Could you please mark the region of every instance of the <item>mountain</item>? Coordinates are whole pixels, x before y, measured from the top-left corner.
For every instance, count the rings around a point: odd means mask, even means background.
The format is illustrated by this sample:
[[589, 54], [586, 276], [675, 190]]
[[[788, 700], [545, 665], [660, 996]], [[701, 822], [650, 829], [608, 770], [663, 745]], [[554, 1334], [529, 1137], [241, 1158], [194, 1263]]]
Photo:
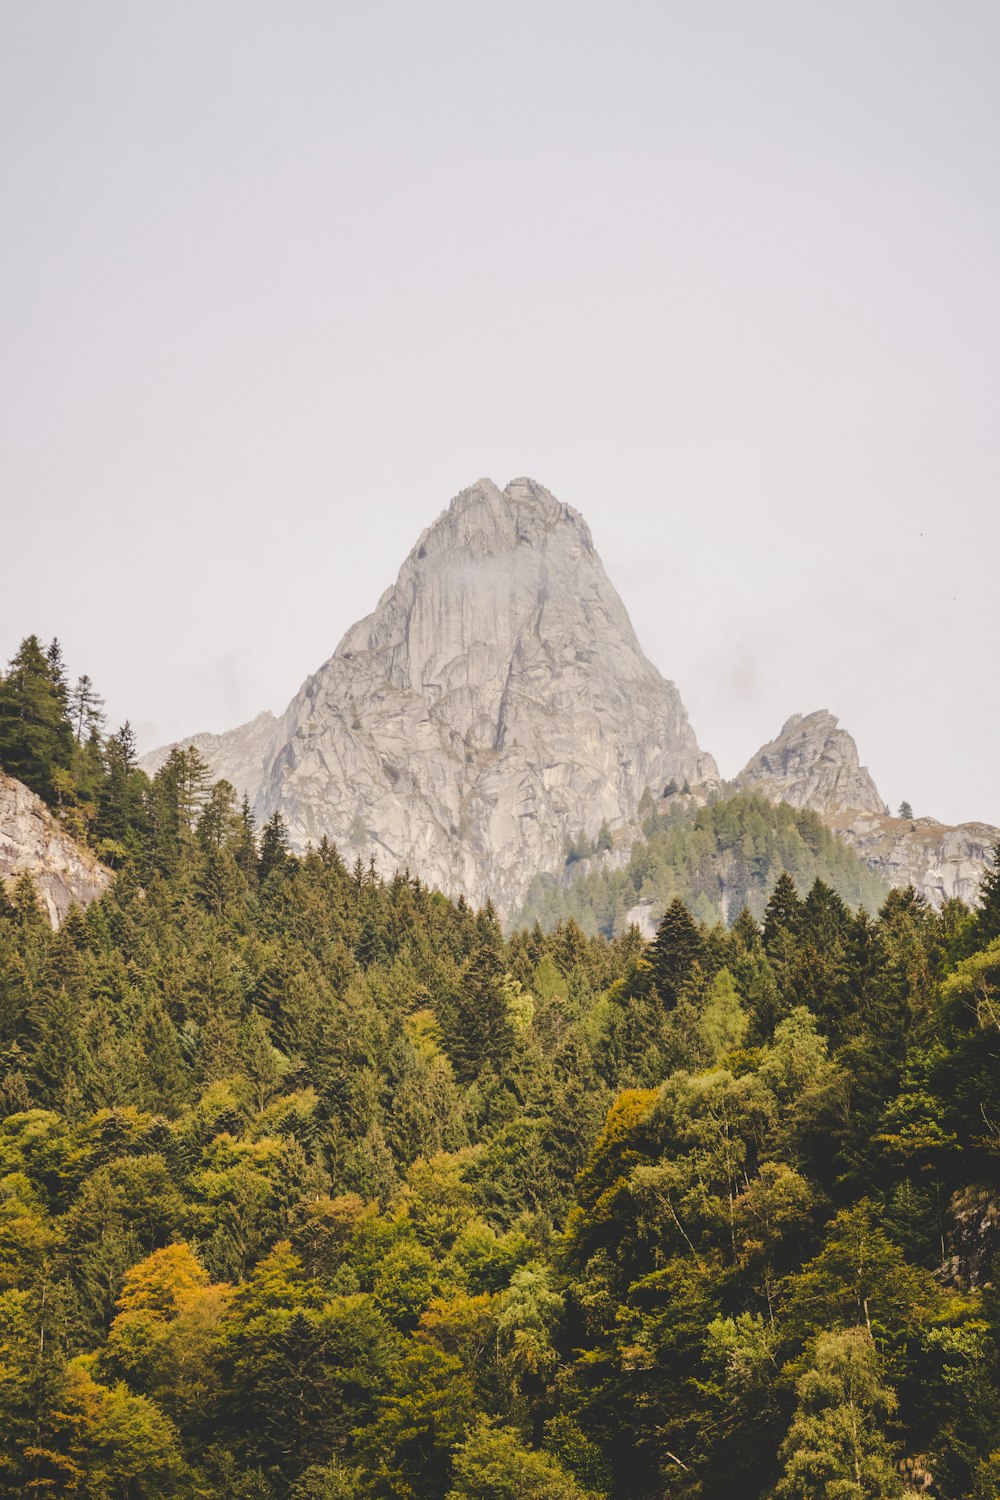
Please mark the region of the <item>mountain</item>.
[[[279, 721], [261, 717], [238, 730], [195, 740], [216, 775], [224, 774], [253, 798], [260, 820], [279, 810], [298, 849], [327, 835], [350, 857], [373, 858], [384, 873], [406, 866], [446, 892], [511, 911], [539, 870], [561, 865], [568, 839], [634, 821], [645, 790], [675, 782], [718, 783], [715, 761], [700, 750], [676, 688], [644, 657], [621, 600], [608, 579], [582, 516], [530, 479], [513, 480], [503, 491], [486, 478], [462, 492], [419, 539], [373, 613], [349, 630], [329, 660], [306, 681]], [[153, 770], [166, 752], [159, 750], [143, 764]]]
[[946, 825], [930, 817], [904, 819], [891, 816], [867, 769], [860, 766], [856, 743], [829, 712], [822, 710], [807, 715], [795, 714], [785, 724], [777, 738], [761, 748], [734, 780], [736, 789], [756, 792], [773, 801], [815, 810], [835, 833], [859, 855], [868, 867], [891, 887], [912, 885], [936, 906], [953, 897], [974, 904], [1000, 830], [982, 822]]
[[868, 812], [880, 817], [889, 811], [867, 769], [859, 764], [858, 750], [852, 737], [838, 726], [838, 719], [824, 709], [806, 715], [794, 714], [787, 720], [778, 737], [761, 748], [738, 775], [734, 783], [741, 790], [758, 792], [773, 802], [785, 802], [798, 808], [809, 808], [823, 816], [838, 815], [848, 809]]
[[819, 878], [849, 905], [877, 912], [889, 888], [816, 812], [747, 792], [734, 795], [671, 794], [652, 804], [638, 829], [632, 825], [616, 835], [610, 849], [577, 850], [559, 871], [540, 872], [532, 882], [514, 925], [531, 927], [537, 919], [545, 929], [572, 917], [586, 933], [621, 934], [633, 923], [650, 940], [668, 904], [678, 896], [702, 922], [733, 922], [744, 905], [760, 920], [776, 881], [783, 872], [791, 873], [802, 894]]
[[19, 875], [31, 874], [40, 901], [53, 927], [57, 927], [74, 904], [84, 906], [105, 892], [113, 879], [112, 872], [101, 865], [93, 854], [79, 845], [61, 828], [42, 800], [20, 782], [0, 771], [0, 887], [12, 888]]
[[[248, 723], [221, 733], [200, 732], [183, 741], [184, 746], [194, 745], [211, 767], [215, 778], [228, 780], [241, 795], [246, 794], [253, 804], [260, 791], [266, 766], [270, 758], [281, 722], [269, 711], [264, 711]], [[141, 767], [152, 777], [166, 760], [173, 746], [167, 745], [142, 756]]]

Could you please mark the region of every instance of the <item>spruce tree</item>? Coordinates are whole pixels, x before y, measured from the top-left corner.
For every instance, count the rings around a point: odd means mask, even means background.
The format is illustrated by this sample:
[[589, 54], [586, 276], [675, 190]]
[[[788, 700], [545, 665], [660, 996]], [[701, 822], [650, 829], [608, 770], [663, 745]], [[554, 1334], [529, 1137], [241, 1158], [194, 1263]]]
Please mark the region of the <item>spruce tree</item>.
[[798, 932], [802, 918], [802, 908], [793, 879], [787, 872], [783, 872], [778, 878], [766, 907], [764, 921], [764, 947], [770, 951], [779, 939], [779, 934], [788, 934], [793, 936]]
[[464, 1082], [472, 1080], [488, 1062], [500, 1073], [513, 1045], [513, 1033], [503, 986], [503, 968], [500, 954], [493, 942], [485, 941], [475, 950], [467, 966], [454, 1007], [451, 1031], [447, 1043], [457, 1077]]
[[[143, 772], [138, 772], [135, 737], [128, 720], [103, 744], [103, 762], [104, 776], [98, 795], [97, 835], [99, 839], [119, 846], [122, 854], [128, 845], [131, 836], [141, 823], [142, 801], [141, 787], [147, 782]], [[109, 849], [101, 851], [105, 859], [115, 857]]]
[[236, 834], [234, 856], [237, 865], [248, 885], [256, 886], [258, 854], [255, 817], [250, 805], [248, 796], [244, 792], [239, 815], [239, 827]]
[[258, 878], [262, 883], [273, 871], [283, 872], [287, 870], [291, 862], [291, 852], [285, 823], [280, 811], [275, 811], [262, 829], [258, 865]]
[[72, 765], [75, 742], [68, 715], [60, 660], [43, 651], [37, 637], [32, 635], [25, 639], [10, 664], [6, 677], [0, 680], [0, 767], [51, 803], [57, 801], [60, 772], [67, 772]]
[[82, 745], [95, 734], [99, 736], [104, 722], [104, 699], [97, 693], [89, 676], [85, 674], [78, 679], [69, 699], [69, 704], [73, 731], [78, 745]]
[[675, 897], [660, 921], [650, 956], [652, 964], [652, 980], [661, 999], [667, 1005], [673, 1006], [694, 964], [702, 957], [704, 945], [702, 934], [696, 922], [680, 898]]

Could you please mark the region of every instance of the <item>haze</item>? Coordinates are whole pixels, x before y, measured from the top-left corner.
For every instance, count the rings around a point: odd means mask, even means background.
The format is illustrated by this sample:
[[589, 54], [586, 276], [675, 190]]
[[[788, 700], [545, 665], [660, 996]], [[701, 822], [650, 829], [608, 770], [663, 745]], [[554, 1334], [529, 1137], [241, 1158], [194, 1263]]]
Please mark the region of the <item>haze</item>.
[[792, 712], [828, 707], [851, 732], [885, 797], [947, 820], [1000, 818], [1000, 695], [996, 694], [1000, 348], [1000, 103], [1000, 7], [985, 3], [523, 4], [91, 3], [0, 3], [0, 366], [0, 655], [7, 660], [23, 634], [59, 635], [72, 672], [89, 672], [104, 693], [112, 726], [130, 716], [145, 748], [195, 730], [227, 728], [286, 701], [390, 582], [418, 534], [466, 483], [529, 474], [583, 512], [648, 656], [678, 684], [701, 743], [731, 776]]

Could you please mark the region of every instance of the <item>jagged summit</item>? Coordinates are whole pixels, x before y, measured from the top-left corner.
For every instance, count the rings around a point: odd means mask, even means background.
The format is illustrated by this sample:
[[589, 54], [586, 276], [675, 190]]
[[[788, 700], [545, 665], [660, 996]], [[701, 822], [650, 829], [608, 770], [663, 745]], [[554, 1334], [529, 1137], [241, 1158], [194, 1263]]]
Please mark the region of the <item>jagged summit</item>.
[[676, 780], [702, 783], [719, 777], [713, 759], [700, 751], [677, 691], [643, 655], [623, 603], [608, 579], [584, 518], [530, 478], [519, 478], [502, 489], [484, 478], [461, 492], [417, 541], [373, 612], [348, 630], [328, 661], [308, 679], [273, 729], [265, 719], [200, 744], [209, 760], [240, 768], [260, 818], [280, 809], [299, 848], [329, 835], [349, 857], [370, 854], [386, 872], [406, 865], [446, 891], [511, 909], [537, 871], [561, 863], [567, 838], [633, 820], [645, 788]]
[[862, 811], [884, 816], [889, 812], [868, 770], [860, 765], [857, 747], [851, 735], [839, 727], [839, 720], [825, 708], [806, 715], [795, 713], [786, 721], [778, 737], [761, 748], [735, 779], [738, 788], [759, 791], [773, 801], [783, 801], [797, 807], [810, 808], [827, 817], [850, 811]]
[[904, 887], [911, 884], [936, 906], [953, 897], [973, 904], [1000, 830], [983, 823], [946, 826], [931, 818], [903, 819], [892, 817], [867, 769], [860, 766], [856, 742], [827, 710], [819, 710], [808, 715], [792, 714], [776, 739], [760, 749], [735, 780], [740, 789], [757, 791], [773, 802], [782, 801], [815, 811], [889, 886]]

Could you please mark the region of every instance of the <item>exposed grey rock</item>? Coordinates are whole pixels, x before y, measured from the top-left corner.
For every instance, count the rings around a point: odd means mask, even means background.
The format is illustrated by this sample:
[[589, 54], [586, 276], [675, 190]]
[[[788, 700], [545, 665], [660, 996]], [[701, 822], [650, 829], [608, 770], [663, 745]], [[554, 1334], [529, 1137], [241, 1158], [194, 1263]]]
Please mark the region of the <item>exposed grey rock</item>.
[[264, 711], [251, 721], [232, 730], [217, 734], [202, 732], [176, 744], [166, 745], [150, 752], [140, 758], [139, 765], [151, 777], [158, 771], [174, 748], [194, 745], [209, 764], [216, 779], [227, 779], [241, 798], [246, 793], [252, 805], [257, 799], [281, 721], [269, 711]]
[[758, 792], [772, 802], [783, 801], [800, 808], [810, 808], [826, 817], [854, 809], [884, 816], [889, 811], [866, 768], [860, 766], [857, 748], [852, 737], [838, 726], [838, 719], [824, 709], [807, 715], [795, 714], [788, 719], [777, 738], [761, 748], [734, 781], [741, 790]]
[[655, 904], [650, 900], [641, 900], [625, 912], [623, 920], [620, 925], [620, 930], [616, 928], [616, 935], [626, 932], [630, 926], [636, 926], [645, 940], [651, 942], [656, 938], [658, 927], [658, 917], [655, 913]]
[[830, 825], [859, 854], [862, 859], [892, 887], [912, 885], [936, 907], [955, 897], [972, 906], [977, 902], [980, 884], [991, 861], [991, 851], [1000, 838], [1000, 829], [980, 822], [949, 826], [927, 816], [910, 821], [891, 817], [856, 816], [849, 820], [835, 819]]
[[270, 745], [267, 725], [253, 744], [253, 726], [196, 741], [216, 773], [244, 786], [263, 744], [269, 757], [255, 801], [260, 819], [280, 809], [296, 848], [329, 835], [348, 857], [373, 855], [382, 872], [407, 866], [429, 883], [477, 902], [491, 898], [503, 915], [522, 898], [534, 873], [561, 865], [566, 838], [634, 820], [645, 787], [717, 780], [715, 762], [700, 751], [677, 691], [643, 655], [621, 601], [605, 573], [583, 517], [529, 479], [514, 480], [503, 492], [486, 478], [460, 494], [419, 540], [372, 615], [356, 624], [291, 702]]
[[912, 820], [891, 817], [867, 770], [860, 766], [856, 743], [829, 712], [821, 711], [804, 716], [792, 715], [776, 740], [761, 748], [735, 780], [736, 787], [761, 793], [772, 801], [813, 809], [891, 888], [912, 885], [937, 907], [953, 896], [973, 905], [1000, 831], [982, 822], [948, 826], [928, 817]]
[[23, 784], [0, 771], [0, 882], [9, 889], [22, 873], [32, 876], [41, 903], [53, 927], [57, 927], [74, 904], [85, 906], [103, 894], [113, 879], [112, 873], [87, 850], [81, 847], [61, 828], [44, 803]]

